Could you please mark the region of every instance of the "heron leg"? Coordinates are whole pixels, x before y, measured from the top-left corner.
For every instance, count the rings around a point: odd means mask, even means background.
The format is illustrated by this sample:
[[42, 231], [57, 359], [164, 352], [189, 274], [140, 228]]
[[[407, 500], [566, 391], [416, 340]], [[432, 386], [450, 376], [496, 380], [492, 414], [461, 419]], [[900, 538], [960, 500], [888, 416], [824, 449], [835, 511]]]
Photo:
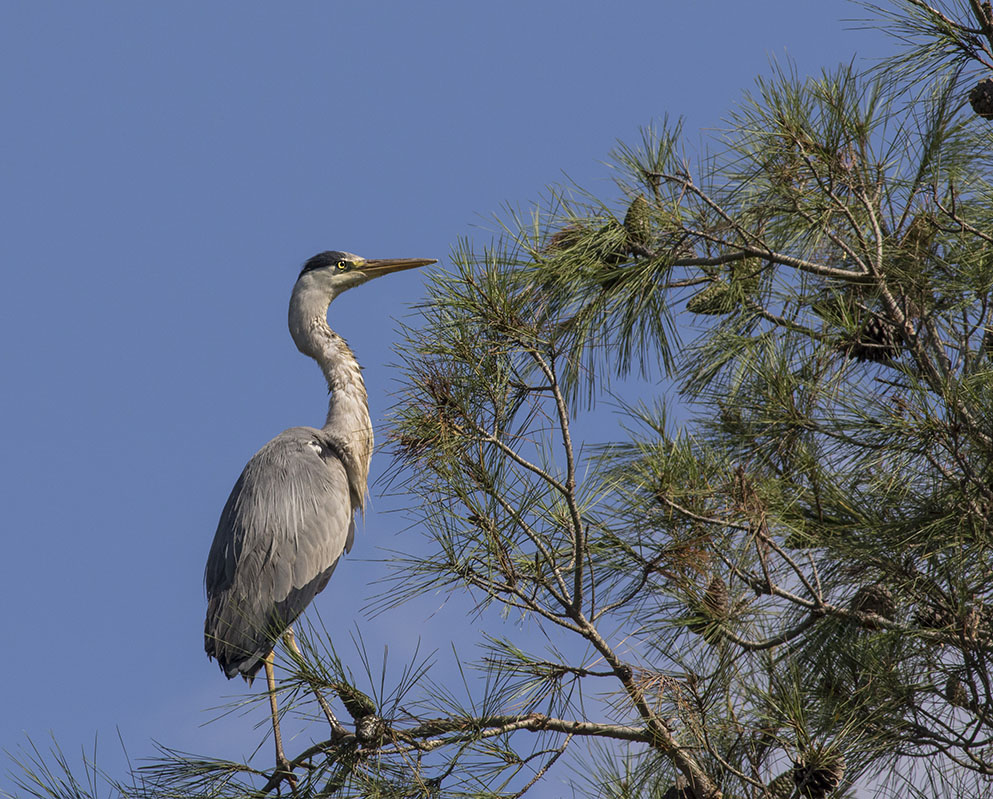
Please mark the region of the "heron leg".
[[263, 660], [265, 670], [269, 697], [276, 753], [276, 776], [282, 776], [289, 781], [295, 787], [296, 781], [289, 761], [286, 757], [283, 748], [278, 716], [278, 710], [276, 696], [276, 687], [273, 663], [274, 663], [274, 654], [271, 650]]
[[[335, 716], [323, 695], [315, 684], [311, 683], [312, 690], [334, 733], [338, 737], [347, 736], [351, 735], [348, 731]], [[295, 636], [291, 627], [288, 627], [283, 635], [284, 642], [289, 649], [303, 662], [303, 654], [296, 643]]]

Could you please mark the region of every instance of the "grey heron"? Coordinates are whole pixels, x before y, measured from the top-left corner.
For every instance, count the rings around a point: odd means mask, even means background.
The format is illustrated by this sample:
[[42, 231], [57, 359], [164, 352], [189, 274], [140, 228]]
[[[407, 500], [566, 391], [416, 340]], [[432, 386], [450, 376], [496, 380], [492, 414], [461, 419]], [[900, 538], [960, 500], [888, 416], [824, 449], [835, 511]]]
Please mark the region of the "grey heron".
[[[291, 336], [300, 352], [316, 360], [325, 375], [330, 395], [326, 422], [322, 428], [293, 427], [274, 437], [249, 460], [223, 508], [207, 561], [204, 578], [207, 598], [205, 649], [229, 679], [241, 674], [249, 683], [263, 666], [268, 680], [278, 771], [289, 773], [278, 726], [272, 651], [275, 641], [286, 632], [288, 645], [294, 646], [289, 626], [327, 584], [342, 555], [350, 550], [354, 535], [356, 512], [363, 508], [373, 447], [373, 435], [367, 395], [359, 364], [344, 339], [329, 328], [327, 314], [331, 301], [345, 290], [390, 273], [436, 263], [434, 259], [396, 259], [368, 260], [347, 252], [326, 251], [307, 260], [292, 290], [288, 319]], [[317, 695], [332, 725], [337, 723], [318, 691]]]

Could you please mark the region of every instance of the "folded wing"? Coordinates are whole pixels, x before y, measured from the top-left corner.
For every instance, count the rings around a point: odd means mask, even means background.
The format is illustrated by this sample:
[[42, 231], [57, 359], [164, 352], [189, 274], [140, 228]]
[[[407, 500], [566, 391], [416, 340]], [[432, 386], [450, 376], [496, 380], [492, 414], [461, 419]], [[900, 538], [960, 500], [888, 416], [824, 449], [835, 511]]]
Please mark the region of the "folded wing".
[[273, 643], [327, 584], [342, 554], [350, 549], [354, 533], [354, 510], [343, 452], [321, 430], [299, 427], [282, 432], [251, 458], [235, 485], [222, 512], [208, 558], [205, 574], [208, 607], [205, 625], [205, 649], [230, 679], [238, 674], [250, 679], [256, 674]]

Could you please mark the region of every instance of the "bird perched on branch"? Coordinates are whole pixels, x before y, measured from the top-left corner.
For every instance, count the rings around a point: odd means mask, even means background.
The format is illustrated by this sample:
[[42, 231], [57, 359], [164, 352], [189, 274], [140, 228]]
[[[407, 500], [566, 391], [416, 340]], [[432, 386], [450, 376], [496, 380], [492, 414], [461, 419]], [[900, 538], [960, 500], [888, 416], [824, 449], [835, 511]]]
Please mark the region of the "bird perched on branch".
[[[366, 391], [358, 362], [343, 338], [330, 329], [327, 320], [328, 304], [344, 291], [384, 275], [437, 262], [431, 259], [399, 259], [369, 260], [347, 252], [327, 251], [307, 260], [294, 286], [289, 307], [289, 330], [298, 349], [318, 362], [327, 380], [330, 396], [326, 422], [322, 428], [296, 427], [284, 431], [260, 449], [246, 465], [223, 509], [206, 564], [205, 583], [208, 604], [205, 625], [205, 648], [229, 679], [239, 674], [250, 681], [263, 666], [268, 680], [278, 769], [289, 774], [289, 766], [282, 749], [276, 710], [272, 651], [275, 642], [327, 584], [341, 556], [352, 546], [356, 511], [362, 510], [374, 441]], [[337, 723], [318, 691], [318, 697], [333, 727]], [[290, 630], [286, 643], [295, 647]]]

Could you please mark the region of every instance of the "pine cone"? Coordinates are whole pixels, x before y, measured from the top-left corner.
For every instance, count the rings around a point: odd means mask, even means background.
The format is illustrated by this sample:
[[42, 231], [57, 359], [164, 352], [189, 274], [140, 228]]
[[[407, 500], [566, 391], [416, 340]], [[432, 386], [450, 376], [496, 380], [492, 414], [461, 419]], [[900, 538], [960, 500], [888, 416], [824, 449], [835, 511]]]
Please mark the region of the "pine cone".
[[727, 586], [719, 575], [714, 575], [705, 590], [701, 601], [695, 602], [692, 608], [695, 614], [694, 618], [687, 625], [690, 631], [703, 637], [706, 643], [715, 644], [720, 637], [718, 623], [727, 617], [729, 606], [729, 596]]
[[686, 304], [686, 309], [693, 313], [711, 315], [720, 315], [729, 313], [734, 309], [735, 305], [731, 292], [731, 288], [729, 284], [721, 280], [717, 280], [689, 299]]
[[910, 263], [919, 263], [922, 258], [926, 257], [931, 250], [937, 229], [932, 223], [930, 217], [924, 212], [920, 212], [912, 218], [901, 239], [899, 246], [899, 253]]
[[956, 615], [950, 610], [942, 606], [927, 604], [919, 604], [916, 609], [914, 618], [917, 625], [924, 628], [937, 629], [944, 629], [956, 623]]
[[612, 219], [595, 230], [584, 223], [570, 224], [551, 235], [542, 250], [545, 255], [552, 255], [578, 248], [577, 252], [580, 256], [598, 261], [608, 266], [617, 266], [629, 260], [626, 243], [629, 235], [619, 222]]
[[823, 799], [835, 790], [840, 784], [845, 772], [845, 758], [840, 752], [822, 749], [802, 753], [795, 763], [793, 770], [793, 781], [800, 795], [809, 799]]
[[993, 79], [986, 79], [982, 80], [970, 91], [969, 98], [970, 105], [975, 113], [985, 119], [993, 119]]
[[583, 229], [578, 225], [570, 225], [557, 231], [550, 237], [542, 252], [549, 253], [558, 252], [566, 250], [578, 244], [583, 239]]
[[969, 709], [972, 703], [966, 686], [957, 677], [953, 676], [947, 680], [943, 693], [944, 697], [948, 703], [956, 707]]
[[722, 618], [726, 617], [729, 607], [729, 594], [727, 585], [719, 575], [714, 575], [710, 581], [704, 594], [703, 601], [703, 605], [710, 614], [717, 618]]
[[629, 246], [632, 250], [648, 248], [652, 241], [652, 230], [649, 205], [644, 196], [639, 194], [631, 203], [625, 216], [623, 224], [626, 233]]
[[874, 583], [860, 588], [852, 599], [850, 607], [853, 611], [877, 615], [888, 621], [892, 621], [896, 614], [896, 604], [892, 593], [883, 583]]
[[377, 708], [375, 702], [368, 696], [358, 689], [341, 681], [333, 686], [351, 716], [355, 720], [374, 714]]
[[793, 796], [795, 786], [792, 772], [787, 771], [779, 775], [769, 783], [766, 792], [769, 799], [789, 799]]
[[871, 316], [858, 330], [853, 340], [842, 343], [840, 349], [850, 357], [860, 361], [870, 361], [879, 362], [892, 358], [897, 355], [896, 339], [893, 326], [875, 316]]

